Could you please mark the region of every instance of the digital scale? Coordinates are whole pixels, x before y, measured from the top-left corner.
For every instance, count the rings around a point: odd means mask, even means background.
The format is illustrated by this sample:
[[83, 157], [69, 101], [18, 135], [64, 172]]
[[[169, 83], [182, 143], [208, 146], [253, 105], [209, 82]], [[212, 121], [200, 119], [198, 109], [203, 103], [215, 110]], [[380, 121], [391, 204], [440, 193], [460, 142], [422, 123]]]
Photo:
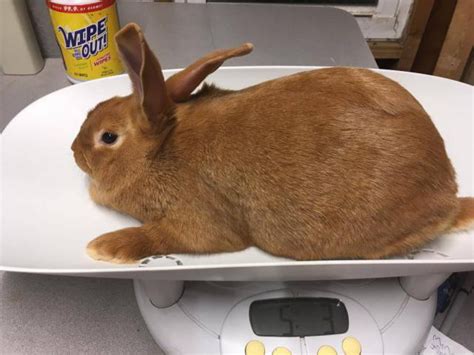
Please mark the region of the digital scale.
[[[138, 225], [137, 221], [94, 204], [88, 196], [86, 178], [74, 163], [70, 146], [89, 110], [99, 102], [115, 95], [127, 95], [131, 89], [128, 77], [124, 75], [89, 82], [65, 88], [39, 99], [17, 115], [1, 135], [2, 229], [0, 239], [0, 271], [133, 279], [138, 306], [152, 335], [167, 354], [193, 355], [238, 354], [242, 355], [335, 354], [415, 354], [421, 350], [432, 325], [436, 304], [436, 289], [451, 273], [474, 270], [474, 231], [443, 236], [411, 255], [379, 260], [296, 261], [272, 256], [254, 248], [234, 253], [203, 255], [175, 255], [150, 257], [135, 265], [118, 265], [92, 260], [85, 253], [86, 244], [96, 236], [121, 228]], [[456, 171], [460, 196], [474, 196], [474, 137], [471, 86], [442, 78], [396, 71], [374, 70], [399, 82], [415, 96], [429, 113], [445, 142], [447, 151]], [[316, 67], [233, 67], [220, 69], [207, 79], [224, 88], [237, 89]], [[176, 70], [165, 70], [165, 77], [172, 75]]]
[[[385, 354], [414, 354], [422, 349], [432, 324], [436, 306], [436, 294], [422, 301], [409, 296], [402, 288], [397, 278], [384, 279], [314, 282], [185, 282], [184, 290], [173, 304], [156, 304], [148, 295], [142, 281], [137, 280], [134, 284], [139, 307], [152, 336], [167, 354], [228, 354], [257, 355], [272, 354], [284, 355]], [[157, 264], [167, 263], [160, 258], [152, 261]]]

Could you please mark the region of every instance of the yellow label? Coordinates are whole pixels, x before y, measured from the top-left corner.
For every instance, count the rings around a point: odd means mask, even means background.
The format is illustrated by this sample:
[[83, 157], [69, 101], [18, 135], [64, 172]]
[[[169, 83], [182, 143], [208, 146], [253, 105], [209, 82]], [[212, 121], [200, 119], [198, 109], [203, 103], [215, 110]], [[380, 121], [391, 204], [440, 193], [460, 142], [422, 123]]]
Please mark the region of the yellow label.
[[118, 19], [115, 7], [115, 0], [106, 0], [92, 4], [72, 6], [53, 3], [48, 1], [49, 10], [57, 41], [61, 50], [62, 55], [67, 74], [73, 79], [81, 81], [95, 79], [122, 73], [123, 69], [117, 51], [114, 39], [114, 35], [119, 29]]

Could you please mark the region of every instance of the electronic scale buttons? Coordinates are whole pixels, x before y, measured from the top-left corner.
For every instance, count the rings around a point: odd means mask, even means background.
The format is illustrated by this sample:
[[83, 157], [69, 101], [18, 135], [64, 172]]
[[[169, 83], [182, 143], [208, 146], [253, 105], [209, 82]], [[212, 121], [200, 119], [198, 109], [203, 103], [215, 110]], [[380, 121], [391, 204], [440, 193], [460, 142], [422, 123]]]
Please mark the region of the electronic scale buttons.
[[[342, 342], [342, 349], [344, 355], [361, 355], [362, 349], [360, 342], [355, 338], [350, 336], [345, 338]], [[266, 354], [264, 344], [257, 340], [252, 340], [247, 343], [245, 347], [245, 355], [270, 355]], [[339, 355], [335, 348], [329, 345], [323, 345], [313, 354], [318, 355]], [[292, 355], [291, 351], [284, 347], [277, 347], [272, 351], [271, 355]]]

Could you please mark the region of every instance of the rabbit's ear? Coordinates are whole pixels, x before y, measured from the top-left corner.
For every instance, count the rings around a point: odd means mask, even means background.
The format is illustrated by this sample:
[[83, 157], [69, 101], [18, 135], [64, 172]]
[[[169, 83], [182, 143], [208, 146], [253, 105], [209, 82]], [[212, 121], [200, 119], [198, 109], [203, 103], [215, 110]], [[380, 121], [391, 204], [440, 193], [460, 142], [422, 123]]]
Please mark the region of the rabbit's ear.
[[238, 47], [230, 49], [222, 49], [209, 53], [186, 68], [167, 79], [166, 84], [170, 98], [175, 102], [182, 102], [187, 100], [191, 94], [207, 76], [219, 68], [227, 59], [248, 54], [253, 50], [253, 45], [250, 43], [245, 43]]
[[160, 123], [163, 114], [172, 106], [172, 102], [169, 98], [161, 68], [160, 63], [150, 49], [139, 26], [133, 23], [127, 25], [116, 34], [115, 38], [122, 60], [126, 67], [133, 86], [134, 93], [139, 99], [145, 114], [151, 123]]

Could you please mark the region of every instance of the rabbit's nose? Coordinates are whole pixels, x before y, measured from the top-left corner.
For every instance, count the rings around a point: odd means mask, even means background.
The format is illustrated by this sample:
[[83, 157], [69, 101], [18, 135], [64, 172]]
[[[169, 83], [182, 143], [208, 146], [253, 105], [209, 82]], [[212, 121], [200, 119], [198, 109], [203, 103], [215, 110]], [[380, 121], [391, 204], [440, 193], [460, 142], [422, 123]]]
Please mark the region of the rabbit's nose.
[[80, 149], [80, 144], [79, 137], [76, 137], [71, 146], [71, 150], [74, 152], [78, 152]]

